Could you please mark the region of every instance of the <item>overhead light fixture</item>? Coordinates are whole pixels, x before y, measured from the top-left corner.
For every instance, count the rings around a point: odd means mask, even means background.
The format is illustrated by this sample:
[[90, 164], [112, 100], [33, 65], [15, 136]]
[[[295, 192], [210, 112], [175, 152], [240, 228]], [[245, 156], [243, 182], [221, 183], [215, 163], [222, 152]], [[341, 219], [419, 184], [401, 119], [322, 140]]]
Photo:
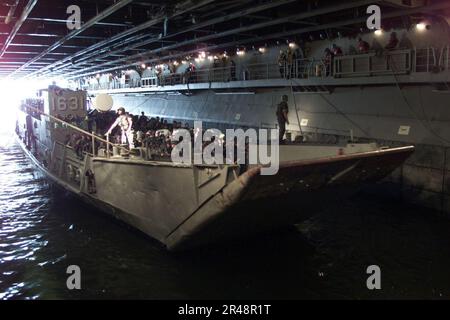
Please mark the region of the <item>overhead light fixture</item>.
[[266, 52], [266, 48], [265, 47], [261, 47], [258, 49], [260, 53], [265, 53]]
[[146, 64], [144, 63], [142, 64], [141, 65], [142, 69], [145, 69], [146, 68]]
[[384, 32], [380, 29], [378, 29], [373, 33], [377, 36], [381, 36], [383, 33]]
[[293, 49], [297, 47], [295, 46], [297, 46], [295, 42], [290, 42], [289, 45], [290, 48]]
[[237, 49], [236, 54], [239, 56], [243, 56], [245, 53], [245, 51], [240, 49]]
[[416, 28], [418, 31], [422, 31], [421, 32], [426, 30], [427, 29], [427, 25], [425, 23], [421, 22], [422, 23], [418, 23], [416, 26]]

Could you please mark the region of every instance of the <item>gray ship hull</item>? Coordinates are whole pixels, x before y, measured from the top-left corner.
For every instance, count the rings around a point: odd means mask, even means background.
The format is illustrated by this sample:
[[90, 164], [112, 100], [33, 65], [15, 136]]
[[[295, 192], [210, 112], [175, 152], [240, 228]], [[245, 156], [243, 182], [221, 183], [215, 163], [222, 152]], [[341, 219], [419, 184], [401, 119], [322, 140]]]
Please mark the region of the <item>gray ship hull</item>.
[[[436, 90], [434, 83], [444, 81], [433, 74], [417, 75], [414, 82], [409, 75], [398, 79], [404, 81], [399, 89], [393, 76], [358, 78], [362, 85], [357, 86], [347, 79], [315, 80], [293, 79], [294, 88], [310, 86], [319, 92], [296, 92], [292, 94], [289, 81], [275, 80], [269, 81], [278, 88], [250, 88], [262, 84], [239, 82], [228, 86], [235, 87], [247, 85], [249, 94], [241, 94], [217, 95], [213, 92], [200, 91], [194, 92], [192, 96], [176, 95], [162, 92], [153, 96], [138, 96], [131, 94], [113, 94], [115, 105], [126, 105], [130, 111], [137, 114], [143, 110], [147, 114], [172, 119], [182, 119], [188, 121], [201, 120], [215, 127], [224, 128], [245, 126], [276, 128], [275, 110], [281, 95], [285, 94], [289, 95], [290, 117], [291, 124], [287, 129], [295, 132], [299, 131], [298, 120], [306, 122], [301, 127], [306, 140], [330, 143], [349, 140], [351, 133], [360, 141], [376, 141], [379, 145], [402, 146], [414, 144], [416, 148], [415, 154], [407, 160], [402, 169], [389, 176], [387, 181], [395, 184], [407, 201], [434, 209], [446, 213], [450, 212], [450, 114], [448, 107], [449, 91]], [[408, 128], [408, 132], [402, 132], [400, 128]]]
[[[414, 152], [412, 147], [360, 152], [339, 156], [281, 162], [279, 174], [273, 176], [260, 176], [260, 166], [253, 167], [241, 175], [237, 174], [238, 166], [207, 167], [203, 166], [189, 166], [166, 163], [126, 159], [108, 159], [86, 155], [80, 160], [70, 147], [55, 143], [49, 162], [44, 162], [37, 153], [30, 152], [19, 138], [20, 145], [33, 163], [54, 182], [93, 205], [159, 241], [171, 250], [183, 250], [261, 233], [298, 223], [316, 213], [324, 199], [330, 205], [334, 199], [351, 194], [364, 184], [380, 180], [402, 164]], [[95, 174], [95, 191], [85, 174], [89, 170]], [[295, 156], [297, 146], [290, 146], [283, 151]], [[73, 175], [66, 170], [69, 165], [72, 171], [79, 171], [80, 175]]]

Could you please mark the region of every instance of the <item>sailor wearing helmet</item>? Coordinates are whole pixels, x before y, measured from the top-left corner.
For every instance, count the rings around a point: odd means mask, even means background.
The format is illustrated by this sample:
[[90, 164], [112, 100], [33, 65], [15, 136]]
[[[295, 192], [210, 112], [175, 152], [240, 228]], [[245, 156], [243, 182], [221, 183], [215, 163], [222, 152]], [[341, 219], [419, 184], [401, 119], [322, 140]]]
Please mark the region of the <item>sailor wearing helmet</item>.
[[118, 126], [121, 128], [121, 143], [124, 144], [128, 144], [130, 149], [135, 147], [134, 146], [133, 142], [132, 125], [132, 118], [126, 113], [124, 108], [122, 107], [121, 107], [117, 109], [118, 117], [116, 120], [107, 132], [106, 135], [110, 135], [115, 127]]

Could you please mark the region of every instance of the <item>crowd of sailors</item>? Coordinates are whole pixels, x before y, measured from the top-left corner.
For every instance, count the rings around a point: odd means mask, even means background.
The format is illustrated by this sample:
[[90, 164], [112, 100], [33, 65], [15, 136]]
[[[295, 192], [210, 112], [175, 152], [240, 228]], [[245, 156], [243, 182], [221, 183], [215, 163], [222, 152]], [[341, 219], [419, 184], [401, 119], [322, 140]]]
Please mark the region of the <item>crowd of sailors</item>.
[[[65, 122], [76, 126], [103, 139], [108, 136], [109, 141], [113, 144], [126, 146], [129, 150], [138, 147], [145, 147], [155, 149], [160, 149], [161, 156], [169, 156], [172, 148], [171, 137], [174, 130], [183, 129], [192, 130], [188, 123], [175, 120], [170, 121], [164, 118], [156, 117], [147, 117], [143, 111], [140, 116], [127, 113], [124, 108], [118, 108], [117, 111], [100, 112], [93, 110], [85, 117], [79, 117], [69, 116], [64, 118], [58, 117]], [[81, 158], [84, 152], [92, 153], [92, 137], [74, 130], [71, 134], [67, 135], [65, 143], [73, 148]], [[97, 138], [96, 143], [96, 151], [100, 148], [106, 148], [105, 143], [101, 143]]]
[[[277, 63], [278, 63], [281, 78], [285, 78], [289, 79], [295, 75], [300, 76], [305, 73], [304, 69], [306, 65], [301, 60], [305, 58], [305, 54], [299, 47], [293, 48], [289, 47], [285, 50], [280, 50]], [[392, 32], [388, 42], [384, 47], [376, 41], [371, 45], [360, 37], [357, 40], [357, 45], [349, 50], [349, 54], [366, 54], [372, 51], [376, 53], [377, 56], [382, 56], [383, 52], [397, 49], [400, 43], [396, 32]], [[324, 70], [316, 69], [316, 75], [322, 74], [323, 71], [326, 76], [330, 76], [333, 63], [335, 57], [344, 56], [344, 51], [341, 47], [334, 43], [330, 47], [325, 48], [322, 60]], [[295, 68], [297, 68], [297, 72], [295, 74]]]
[[[59, 117], [63, 121], [78, 127], [99, 137], [107, 136], [107, 141], [114, 145], [120, 145], [125, 149], [129, 151], [137, 147], [142, 147], [146, 149], [146, 154], [151, 157], [156, 156], [160, 158], [165, 158], [170, 157], [173, 148], [179, 141], [172, 141], [173, 134], [176, 130], [183, 129], [188, 130], [192, 139], [199, 135], [203, 137], [204, 132], [197, 132], [186, 122], [174, 120], [170, 122], [166, 119], [158, 117], [147, 117], [143, 111], [140, 116], [130, 114], [122, 106], [115, 111], [101, 112], [94, 109], [83, 119], [80, 117], [67, 117], [63, 119]], [[66, 136], [65, 144], [74, 148], [78, 156], [83, 159], [84, 153], [91, 153], [92, 150], [107, 149], [105, 143], [102, 143], [100, 139], [95, 139], [85, 134], [75, 131]], [[287, 95], [283, 95], [280, 102], [277, 107], [276, 114], [278, 125], [280, 145], [285, 143], [284, 137], [286, 132], [286, 125], [289, 124], [288, 115], [289, 111]], [[219, 138], [219, 143], [225, 144], [226, 139], [225, 134]], [[214, 137], [212, 140], [203, 144], [203, 148], [215, 141]], [[96, 145], [92, 148], [93, 140]], [[246, 148], [248, 148], [248, 141], [246, 141]], [[191, 141], [193, 146], [194, 141]]]
[[[132, 87], [143, 86], [186, 84], [199, 82], [218, 81], [226, 82], [241, 79], [238, 75], [236, 60], [237, 56], [225, 54], [214, 57], [210, 56], [212, 63], [211, 67], [214, 71], [211, 75], [204, 72], [204, 68], [197, 63], [197, 59], [183, 61], [182, 65], [176, 61], [148, 66], [144, 64], [135, 70], [142, 76], [135, 78], [130, 70], [114, 74], [110, 74], [108, 80], [103, 80], [115, 87], [120, 85], [128, 85]], [[356, 42], [345, 49], [334, 43], [329, 47], [325, 48], [323, 56], [313, 60], [314, 63], [319, 62], [319, 69], [317, 64], [312, 65], [308, 63], [310, 58], [309, 49], [302, 45], [291, 43], [284, 49], [280, 50], [276, 63], [278, 67], [281, 78], [308, 77], [309, 68], [313, 68], [316, 76], [323, 75], [330, 76], [334, 58], [342, 55], [366, 54], [374, 51], [378, 56], [382, 56], [383, 52], [412, 46], [405, 34], [400, 41], [396, 32], [392, 32], [387, 44], [383, 45], [376, 39], [370, 44], [361, 37], [357, 38]], [[95, 78], [86, 78], [81, 80], [81, 86], [88, 84], [101, 87], [100, 74]], [[242, 70], [243, 80], [247, 80], [246, 75], [250, 66], [244, 66]], [[152, 78], [157, 80], [151, 82]]]
[[[153, 159], [164, 160], [169, 160], [174, 146], [179, 142], [172, 139], [174, 131], [181, 129], [187, 129], [190, 133], [193, 140], [198, 134], [189, 123], [157, 117], [147, 117], [143, 111], [140, 116], [127, 113], [124, 108], [118, 108], [117, 111], [101, 112], [93, 109], [84, 120], [80, 117], [72, 117], [61, 119], [86, 131], [91, 130], [95, 135], [104, 139], [106, 135], [111, 144], [122, 147], [128, 153], [137, 148], [143, 148], [146, 150], [147, 160]], [[74, 130], [66, 136], [65, 144], [73, 148], [77, 155], [82, 159], [85, 153], [92, 154], [92, 144], [95, 140], [95, 150], [106, 149], [106, 143], [100, 141], [80, 132]], [[212, 141], [203, 143], [203, 148], [216, 140], [213, 137]], [[225, 140], [225, 134], [221, 139], [223, 144]], [[235, 161], [239, 155], [235, 152]], [[246, 141], [246, 149], [249, 145]], [[201, 134], [203, 137], [204, 130]], [[110, 146], [109, 150], [112, 151]]]

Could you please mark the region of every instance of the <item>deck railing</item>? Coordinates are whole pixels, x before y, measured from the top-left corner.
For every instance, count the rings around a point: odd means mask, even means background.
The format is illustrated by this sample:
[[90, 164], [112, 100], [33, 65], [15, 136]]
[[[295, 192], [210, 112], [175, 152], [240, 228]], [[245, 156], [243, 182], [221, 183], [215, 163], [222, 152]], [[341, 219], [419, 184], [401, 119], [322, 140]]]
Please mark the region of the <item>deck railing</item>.
[[115, 80], [108, 83], [86, 85], [85, 89], [91, 90], [132, 88], [182, 85], [202, 83], [240, 81], [285, 79], [336, 78], [366, 76], [375, 76], [397, 74], [408, 74], [412, 72], [431, 72], [437, 70], [450, 70], [450, 49], [448, 45], [439, 49], [431, 47], [420, 49], [404, 49], [388, 51], [373, 51], [366, 54], [362, 54], [335, 56], [328, 65], [323, 59], [300, 59], [281, 65], [274, 63], [263, 63], [202, 69], [198, 69], [192, 72], [178, 73], [148, 77], [140, 79], [131, 79], [125, 83]]
[[26, 108], [27, 109], [34, 112], [46, 117], [53, 121], [62, 125], [70, 128], [82, 134], [91, 138], [91, 142], [92, 144], [91, 149], [92, 151], [91, 156], [97, 156], [96, 147], [96, 142], [98, 141], [106, 145], [106, 157], [109, 158], [110, 156], [110, 148], [117, 148], [129, 152], [128, 148], [110, 142], [109, 135], [106, 135], [106, 139], [104, 139], [99, 136], [94, 132], [90, 133], [87, 131], [82, 129], [77, 126], [46, 113], [41, 110], [27, 105]]
[[388, 74], [408, 74], [411, 70], [411, 50], [395, 50], [384, 54], [382, 53], [372, 52], [365, 54], [339, 56], [335, 57], [333, 65], [334, 68], [333, 75], [337, 77], [354, 76], [368, 76]]

